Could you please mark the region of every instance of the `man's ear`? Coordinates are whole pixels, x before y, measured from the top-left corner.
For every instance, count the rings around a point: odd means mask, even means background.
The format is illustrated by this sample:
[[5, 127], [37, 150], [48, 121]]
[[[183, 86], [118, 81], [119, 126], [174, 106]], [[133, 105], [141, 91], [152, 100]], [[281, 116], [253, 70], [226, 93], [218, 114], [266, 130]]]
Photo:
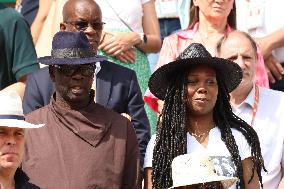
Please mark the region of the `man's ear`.
[[62, 22], [61, 24], [60, 22], [60, 31], [65, 31], [66, 29], [66, 24]]
[[55, 67], [53, 66], [49, 66], [49, 74], [52, 81], [55, 82]]

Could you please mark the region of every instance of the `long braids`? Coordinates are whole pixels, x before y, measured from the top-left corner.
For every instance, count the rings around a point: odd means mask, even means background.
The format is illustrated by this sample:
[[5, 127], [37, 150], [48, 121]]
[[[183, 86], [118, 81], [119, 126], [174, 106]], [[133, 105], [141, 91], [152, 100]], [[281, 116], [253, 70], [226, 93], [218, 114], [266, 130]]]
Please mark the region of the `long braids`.
[[[157, 132], [156, 143], [153, 154], [153, 172], [152, 176], [153, 184], [153, 188], [160, 189], [165, 189], [172, 186], [171, 163], [173, 159], [179, 155], [186, 154], [187, 152], [187, 127], [188, 123], [187, 116], [188, 118], [187, 109], [187, 72], [183, 72], [178, 74], [172, 81], [167, 92], [164, 102], [164, 107], [157, 124], [158, 127]], [[221, 133], [221, 137], [232, 157], [233, 162], [237, 168], [237, 173], [239, 180], [239, 187], [243, 189], [245, 185], [243, 177], [243, 171], [242, 164], [237, 145], [231, 130], [231, 128], [234, 128], [243, 134], [251, 148], [251, 155], [253, 163], [253, 172], [256, 170], [262, 187], [263, 187], [261, 173], [262, 167], [265, 170], [259, 142], [257, 134], [249, 125], [234, 114], [229, 101], [230, 98], [226, 87], [216, 72], [219, 91], [213, 115], [214, 120]], [[251, 179], [252, 179], [255, 174], [252, 174]]]
[[186, 154], [187, 152], [187, 141], [186, 137], [187, 133], [187, 113], [186, 109], [187, 103], [185, 103], [186, 98], [186, 86], [184, 85], [186, 77], [186, 73], [178, 74], [172, 81], [164, 101], [164, 105], [161, 116], [159, 119], [157, 126], [158, 126], [157, 131], [156, 144], [154, 148], [153, 157], [153, 188], [160, 189], [166, 189], [172, 186], [171, 163], [174, 158], [179, 155]]
[[239, 187], [242, 189], [246, 186], [245, 185], [243, 177], [243, 173], [242, 164], [237, 145], [233, 135], [232, 134], [231, 127], [241, 132], [246, 139], [248, 143], [251, 148], [251, 156], [253, 163], [252, 173], [251, 177], [249, 181], [251, 181], [254, 176], [254, 172], [256, 169], [261, 185], [262, 189], [263, 188], [261, 172], [262, 167], [266, 171], [264, 166], [259, 140], [257, 134], [252, 127], [233, 113], [230, 103], [230, 97], [226, 87], [217, 74], [218, 87], [219, 89], [217, 101], [214, 110], [214, 120], [221, 132], [221, 137], [222, 141], [226, 144], [227, 148], [231, 155], [233, 161], [237, 168], [237, 173], [239, 180]]

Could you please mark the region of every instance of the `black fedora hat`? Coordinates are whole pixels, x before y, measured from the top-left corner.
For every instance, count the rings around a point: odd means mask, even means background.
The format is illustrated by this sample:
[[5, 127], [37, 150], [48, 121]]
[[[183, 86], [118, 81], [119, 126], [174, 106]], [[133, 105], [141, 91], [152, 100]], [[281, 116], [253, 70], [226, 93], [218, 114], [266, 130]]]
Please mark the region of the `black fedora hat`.
[[202, 44], [196, 43], [192, 43], [178, 56], [176, 60], [160, 67], [150, 77], [148, 85], [151, 92], [159, 99], [164, 100], [166, 94], [172, 78], [181, 71], [186, 70], [198, 65], [206, 65], [213, 68], [216, 72], [216, 74], [219, 74], [224, 82], [229, 92], [233, 91], [240, 83], [242, 79], [242, 69], [235, 63], [229, 60], [224, 59], [210, 56], [211, 55], [205, 48]]
[[47, 56], [39, 58], [38, 59], [39, 63], [45, 64], [48, 65], [62, 65], [66, 64], [71, 65], [86, 64], [98, 62], [106, 60], [106, 57], [97, 55], [93, 52], [92, 48], [86, 36], [82, 31], [78, 32], [74, 32], [60, 31], [55, 34], [53, 38], [52, 45], [51, 56]]

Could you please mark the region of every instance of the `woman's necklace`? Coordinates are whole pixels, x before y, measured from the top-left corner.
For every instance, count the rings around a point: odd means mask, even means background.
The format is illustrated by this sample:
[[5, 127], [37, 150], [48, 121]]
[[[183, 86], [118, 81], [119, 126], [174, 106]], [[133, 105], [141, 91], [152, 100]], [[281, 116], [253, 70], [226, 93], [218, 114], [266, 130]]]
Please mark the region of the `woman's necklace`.
[[[209, 134], [209, 133], [212, 128], [208, 129], [207, 131], [200, 133], [198, 131], [198, 129], [194, 131], [196, 132], [191, 132], [191, 135], [195, 137], [196, 138], [201, 139]], [[215, 122], [213, 125], [213, 128], [216, 127]], [[198, 132], [199, 134], [196, 133]]]
[[191, 135], [198, 138], [202, 138], [202, 137], [207, 135], [208, 133], [209, 135], [210, 130], [208, 130], [202, 133], [198, 134], [195, 132], [196, 133], [191, 133]]

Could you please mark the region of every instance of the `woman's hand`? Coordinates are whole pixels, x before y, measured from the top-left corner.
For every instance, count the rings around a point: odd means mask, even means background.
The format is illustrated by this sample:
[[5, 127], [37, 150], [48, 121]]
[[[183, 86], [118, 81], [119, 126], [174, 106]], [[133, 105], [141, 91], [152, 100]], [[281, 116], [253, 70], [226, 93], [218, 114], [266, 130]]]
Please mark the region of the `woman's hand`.
[[115, 33], [111, 33], [105, 32], [103, 35], [101, 43], [98, 48], [102, 50], [105, 52], [110, 56], [116, 57], [116, 58], [125, 63], [134, 63], [136, 58], [135, 49], [133, 46], [137, 43], [137, 40], [139, 43], [139, 35], [133, 32], [123, 33], [119, 32]]

